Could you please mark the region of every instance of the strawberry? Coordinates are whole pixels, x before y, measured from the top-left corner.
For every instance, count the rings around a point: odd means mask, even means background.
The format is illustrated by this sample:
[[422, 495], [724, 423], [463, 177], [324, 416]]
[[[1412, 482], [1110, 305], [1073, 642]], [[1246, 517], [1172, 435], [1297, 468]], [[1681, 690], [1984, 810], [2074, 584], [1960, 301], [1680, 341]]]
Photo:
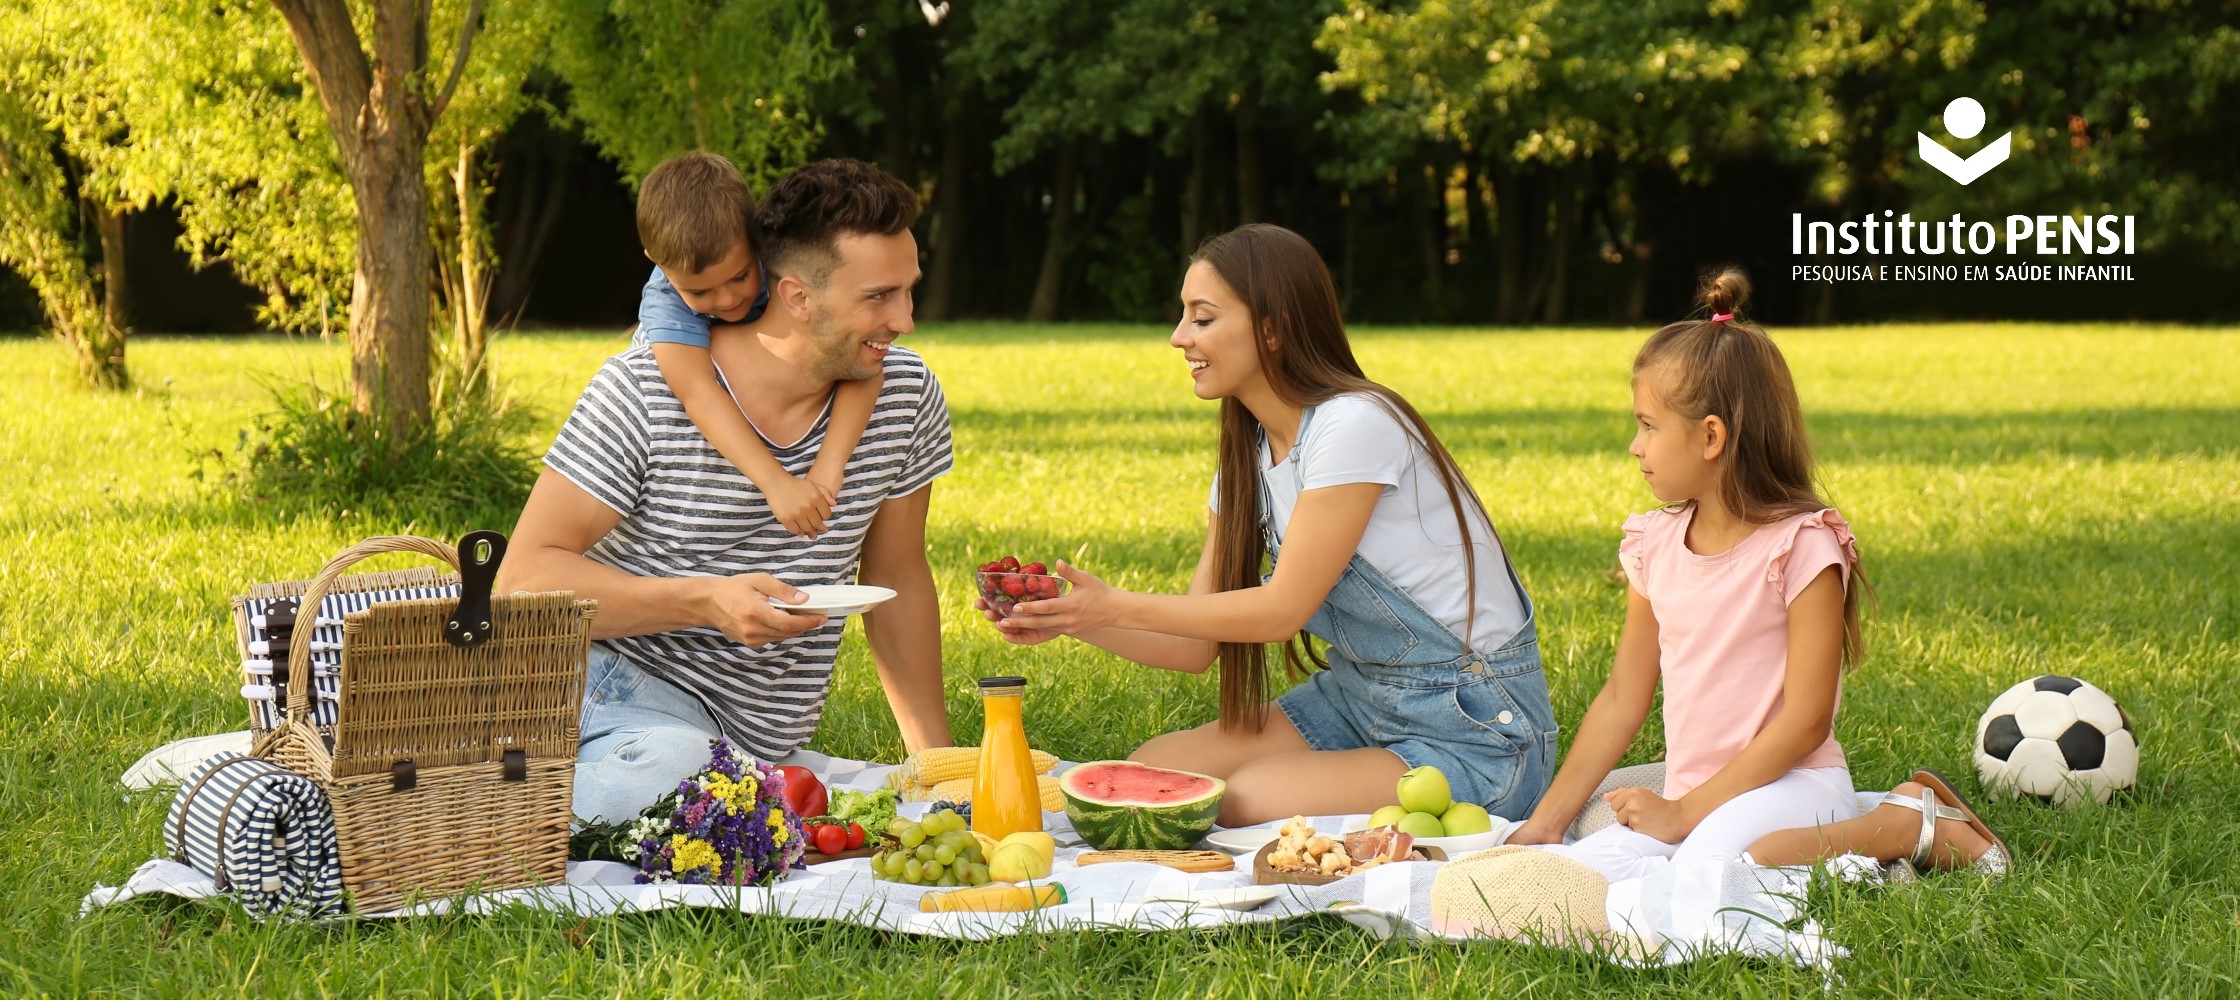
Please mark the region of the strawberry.
[[1009, 573], [1014, 573], [1020, 571], [1020, 563], [1014, 556], [1006, 555], [999, 561], [1001, 571]]
[[1001, 578], [999, 586], [1003, 593], [1014, 598], [1024, 597], [1026, 593], [1026, 581], [1017, 575], [1007, 574]]
[[1036, 575], [1048, 575], [1048, 569], [1044, 563], [1037, 561], [1038, 562], [1029, 563], [1020, 568], [1020, 572]]
[[1057, 579], [1045, 577], [1034, 581], [1036, 596], [1043, 599], [1055, 598], [1059, 596], [1059, 584]]

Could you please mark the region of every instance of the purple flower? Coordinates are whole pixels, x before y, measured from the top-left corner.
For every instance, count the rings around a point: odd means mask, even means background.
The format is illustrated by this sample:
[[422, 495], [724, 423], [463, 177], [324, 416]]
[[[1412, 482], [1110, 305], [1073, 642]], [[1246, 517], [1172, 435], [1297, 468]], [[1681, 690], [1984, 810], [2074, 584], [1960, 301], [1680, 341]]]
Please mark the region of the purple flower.
[[[643, 815], [658, 824], [651, 836], [641, 841], [639, 883], [679, 881], [711, 884], [764, 885], [780, 877], [802, 856], [807, 844], [798, 818], [783, 806], [783, 778], [775, 768], [739, 755], [726, 740], [712, 740], [709, 767], [681, 782]], [[681, 874], [675, 871], [674, 837], [680, 835], [705, 843], [720, 861], [712, 869], [704, 864]], [[758, 792], [751, 803], [719, 801], [705, 784], [719, 774], [735, 784], [753, 778]]]

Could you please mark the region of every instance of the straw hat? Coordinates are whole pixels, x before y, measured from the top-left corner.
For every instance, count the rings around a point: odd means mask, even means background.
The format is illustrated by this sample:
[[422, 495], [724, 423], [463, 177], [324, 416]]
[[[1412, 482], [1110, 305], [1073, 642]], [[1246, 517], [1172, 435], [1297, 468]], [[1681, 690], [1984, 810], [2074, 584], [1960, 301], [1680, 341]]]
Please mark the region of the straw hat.
[[1505, 845], [1467, 856], [1443, 867], [1434, 878], [1430, 902], [1433, 931], [1448, 934], [1528, 935], [1565, 941], [1603, 935], [1610, 931], [1606, 910], [1609, 881], [1597, 871], [1558, 853], [1517, 845]]

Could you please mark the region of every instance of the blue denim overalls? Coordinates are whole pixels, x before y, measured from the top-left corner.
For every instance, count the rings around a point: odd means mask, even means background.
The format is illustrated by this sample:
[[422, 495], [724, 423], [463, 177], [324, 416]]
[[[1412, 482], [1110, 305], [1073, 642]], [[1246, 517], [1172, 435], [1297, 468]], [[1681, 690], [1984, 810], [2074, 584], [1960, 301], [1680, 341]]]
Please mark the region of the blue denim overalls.
[[[1504, 565], [1525, 609], [1526, 623], [1499, 649], [1487, 655], [1475, 651], [1356, 552], [1306, 627], [1306, 632], [1328, 643], [1328, 666], [1275, 701], [1313, 750], [1341, 750], [1375, 746], [1391, 750], [1409, 766], [1435, 765], [1449, 780], [1455, 800], [1480, 803], [1496, 816], [1518, 820], [1528, 815], [1554, 775], [1558, 732], [1539, 655], [1533, 607], [1504, 551]], [[1263, 473], [1260, 483], [1260, 523], [1271, 558], [1279, 558], [1280, 542], [1272, 528], [1272, 498]], [[1315, 410], [1309, 406], [1302, 415], [1298, 442], [1303, 442]], [[1286, 464], [1298, 476], [1301, 448], [1295, 442]]]

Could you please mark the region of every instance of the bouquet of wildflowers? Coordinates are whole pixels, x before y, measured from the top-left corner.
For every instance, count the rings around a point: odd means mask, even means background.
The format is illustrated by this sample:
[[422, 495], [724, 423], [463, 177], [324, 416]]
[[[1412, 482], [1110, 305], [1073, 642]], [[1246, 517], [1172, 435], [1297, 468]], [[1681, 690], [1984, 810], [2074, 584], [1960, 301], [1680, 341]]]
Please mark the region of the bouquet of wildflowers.
[[636, 882], [743, 885], [767, 885], [781, 878], [802, 857], [807, 843], [799, 819], [782, 803], [783, 777], [776, 769], [738, 753], [725, 739], [712, 740], [709, 767], [679, 783], [631, 824], [620, 854], [640, 867]]

